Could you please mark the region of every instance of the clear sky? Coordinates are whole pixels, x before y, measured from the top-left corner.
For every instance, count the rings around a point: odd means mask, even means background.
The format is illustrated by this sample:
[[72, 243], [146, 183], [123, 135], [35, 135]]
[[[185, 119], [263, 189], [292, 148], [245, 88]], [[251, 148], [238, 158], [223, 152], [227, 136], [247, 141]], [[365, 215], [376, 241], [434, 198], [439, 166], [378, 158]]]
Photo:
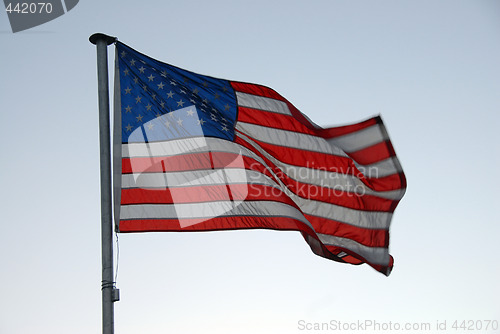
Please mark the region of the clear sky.
[[[500, 321], [500, 249], [499, 178], [494, 175], [500, 167], [500, 2], [491, 0], [373, 1], [108, 1], [82, 0], [73, 10], [58, 19], [24, 32], [12, 34], [5, 11], [0, 13], [0, 140], [1, 154], [0, 193], [2, 205], [0, 225], [0, 334], [97, 333], [101, 331], [99, 154], [96, 65], [95, 47], [87, 41], [93, 32], [105, 32], [151, 57], [201, 73], [223, 78], [264, 84], [277, 90], [314, 121], [323, 126], [353, 123], [381, 113], [407, 177], [409, 187], [392, 220], [390, 250], [395, 259], [394, 272], [387, 278], [367, 266], [340, 265], [314, 255], [298, 232], [252, 231], [202, 233], [155, 233], [119, 235], [120, 255], [117, 285], [121, 292], [121, 301], [115, 304], [115, 333], [333, 333], [339, 330], [309, 331], [300, 329], [314, 323], [376, 321], [382, 324], [431, 324], [427, 333], [463, 333], [452, 328], [453, 321], [474, 320], [473, 330], [482, 322], [483, 329], [467, 333], [485, 333], [486, 320]], [[446, 321], [446, 330], [437, 331], [437, 323]], [[109, 47], [111, 66], [115, 48]]]

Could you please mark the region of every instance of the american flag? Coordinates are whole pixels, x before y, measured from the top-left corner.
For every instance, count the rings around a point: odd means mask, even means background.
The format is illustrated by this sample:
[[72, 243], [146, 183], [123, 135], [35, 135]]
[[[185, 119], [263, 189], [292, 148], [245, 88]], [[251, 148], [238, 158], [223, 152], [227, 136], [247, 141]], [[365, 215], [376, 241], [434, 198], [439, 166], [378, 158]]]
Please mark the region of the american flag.
[[406, 188], [406, 180], [381, 118], [375, 117], [356, 124], [331, 128], [322, 128], [316, 125], [277, 92], [262, 85], [224, 80], [198, 74], [158, 61], [140, 53], [120, 42], [116, 42], [115, 118], [114, 171], [115, 219], [119, 232], [172, 231], [202, 231], [248, 229], [299, 230], [315, 254], [335, 261], [356, 264], [366, 263], [388, 276], [393, 266], [393, 259], [389, 252], [389, 228], [393, 213]]

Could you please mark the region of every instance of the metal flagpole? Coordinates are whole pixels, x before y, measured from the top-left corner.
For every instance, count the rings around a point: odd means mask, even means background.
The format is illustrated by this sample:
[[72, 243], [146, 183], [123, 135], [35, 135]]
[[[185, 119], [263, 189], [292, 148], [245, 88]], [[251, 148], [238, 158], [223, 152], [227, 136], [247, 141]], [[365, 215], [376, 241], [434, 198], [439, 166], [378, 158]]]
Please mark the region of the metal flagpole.
[[100, 160], [101, 212], [102, 272], [102, 334], [114, 334], [114, 310], [113, 303], [118, 300], [118, 290], [114, 288], [113, 265], [113, 236], [112, 207], [110, 132], [109, 93], [108, 85], [107, 46], [115, 42], [116, 38], [101, 33], [97, 33], [89, 37], [89, 41], [96, 46], [97, 52], [98, 91], [99, 111]]

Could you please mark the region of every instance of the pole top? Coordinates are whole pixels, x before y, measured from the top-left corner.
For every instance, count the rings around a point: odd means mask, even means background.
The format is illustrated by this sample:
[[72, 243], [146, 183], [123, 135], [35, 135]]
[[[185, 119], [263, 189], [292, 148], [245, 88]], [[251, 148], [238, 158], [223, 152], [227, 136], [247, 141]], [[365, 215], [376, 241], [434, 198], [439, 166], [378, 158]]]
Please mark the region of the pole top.
[[97, 41], [102, 40], [103, 40], [109, 45], [113, 43], [118, 40], [116, 37], [114, 37], [101, 33], [95, 33], [89, 37], [89, 41], [93, 44], [96, 45]]

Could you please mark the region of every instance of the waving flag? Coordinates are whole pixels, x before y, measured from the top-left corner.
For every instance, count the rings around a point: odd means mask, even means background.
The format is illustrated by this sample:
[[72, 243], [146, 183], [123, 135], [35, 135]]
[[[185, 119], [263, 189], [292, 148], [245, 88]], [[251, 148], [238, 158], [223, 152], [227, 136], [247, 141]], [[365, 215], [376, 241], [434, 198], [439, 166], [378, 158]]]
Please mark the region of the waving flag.
[[261, 85], [230, 81], [197, 74], [154, 60], [117, 41], [117, 53], [115, 91], [115, 140], [114, 155], [115, 219], [119, 232], [170, 231], [201, 231], [249, 229], [299, 230], [315, 254], [335, 261], [356, 264], [366, 263], [388, 276], [394, 262], [388, 251], [390, 222], [394, 211], [406, 188], [405, 177], [380, 116], [356, 124], [331, 128], [322, 128], [316, 125], [277, 92]]

